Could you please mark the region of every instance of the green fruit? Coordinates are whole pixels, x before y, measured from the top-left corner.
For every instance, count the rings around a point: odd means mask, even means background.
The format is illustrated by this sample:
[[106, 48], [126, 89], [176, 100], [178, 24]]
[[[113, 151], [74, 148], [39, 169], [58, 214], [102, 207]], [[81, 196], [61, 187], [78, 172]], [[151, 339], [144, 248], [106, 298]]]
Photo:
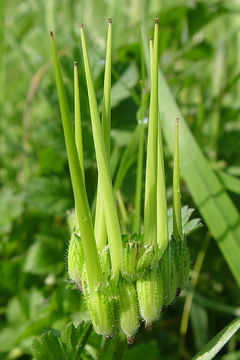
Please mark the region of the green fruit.
[[163, 301], [163, 291], [161, 275], [159, 266], [152, 268], [148, 268], [144, 273], [137, 281], [137, 288], [138, 298], [140, 309], [140, 313], [142, 317], [145, 321], [148, 327], [151, 323], [159, 318]]
[[129, 281], [121, 277], [119, 280], [118, 285], [119, 312], [119, 318], [120, 326], [122, 330], [126, 335], [129, 340], [132, 339], [137, 330], [139, 326], [138, 306], [136, 290], [133, 284]]
[[75, 233], [73, 233], [70, 240], [68, 251], [68, 272], [69, 276], [76, 284], [80, 284], [81, 282], [81, 276], [84, 262], [83, 251], [81, 242], [81, 238]]
[[82, 287], [88, 310], [94, 329], [96, 333], [103, 336], [107, 338], [111, 338], [113, 333], [114, 325], [114, 307], [112, 298], [110, 295], [110, 287], [107, 288], [108, 285], [99, 284], [97, 288], [92, 292], [90, 292], [87, 282], [86, 270], [84, 268], [82, 279]]

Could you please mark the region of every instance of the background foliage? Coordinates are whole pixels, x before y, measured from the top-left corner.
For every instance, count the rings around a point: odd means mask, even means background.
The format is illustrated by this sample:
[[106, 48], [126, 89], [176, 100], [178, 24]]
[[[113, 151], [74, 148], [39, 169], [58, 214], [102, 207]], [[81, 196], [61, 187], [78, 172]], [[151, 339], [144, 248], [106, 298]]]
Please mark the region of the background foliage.
[[[240, 313], [240, 291], [236, 281], [240, 273], [240, 266], [228, 250], [215, 242], [220, 224], [212, 208], [208, 209], [213, 219], [210, 226], [207, 218], [200, 231], [192, 237], [189, 244], [192, 261], [192, 273], [190, 285], [150, 332], [141, 330], [133, 347], [117, 340], [107, 341], [92, 333], [88, 323], [78, 323], [88, 319], [81, 296], [69, 283], [66, 271], [65, 257], [69, 236], [66, 212], [74, 206], [51, 62], [48, 30], [53, 28], [61, 58], [68, 98], [73, 112], [73, 60], [81, 61], [79, 34], [76, 25], [81, 20], [84, 24], [98, 99], [101, 105], [107, 16], [113, 16], [113, 27], [112, 150], [118, 160], [136, 127], [140, 96], [141, 62], [139, 20], [143, 24], [146, 37], [151, 34], [153, 16], [159, 16], [160, 32], [160, 62], [162, 71], [194, 137], [222, 185], [239, 211], [240, 175], [240, 118], [239, 114], [240, 40], [240, 1], [190, 1], [172, 0], [168, 1], [114, 0], [64, 1], [0, 0], [0, 106], [1, 112], [0, 141], [0, 238], [0, 359], [31, 359], [31, 346], [35, 358], [40, 359], [46, 348], [50, 359], [51, 350], [57, 359], [118, 359], [165, 359], [192, 358], [203, 346]], [[84, 75], [82, 68], [80, 74], [87, 190], [91, 203], [94, 199], [97, 177]], [[182, 174], [182, 202], [196, 208], [203, 216], [202, 207], [193, 191], [195, 181], [189, 171]], [[132, 165], [121, 186], [121, 193], [130, 216], [134, 199], [136, 165]], [[239, 335], [237, 332], [217, 356], [224, 360], [240, 358]], [[237, 232], [239, 216], [233, 209], [229, 214], [227, 200], [224, 219], [227, 231], [235, 234], [236, 250], [240, 242]], [[169, 204], [171, 200], [172, 160], [169, 133], [165, 130], [166, 141], [165, 149]], [[164, 93], [161, 101], [170, 114], [174, 113], [172, 104]], [[192, 150], [189, 146], [189, 168], [197, 166], [190, 155]], [[88, 343], [76, 353], [76, 346], [81, 340]], [[199, 167], [199, 176], [207, 170]], [[237, 221], [229, 224], [231, 217]]]

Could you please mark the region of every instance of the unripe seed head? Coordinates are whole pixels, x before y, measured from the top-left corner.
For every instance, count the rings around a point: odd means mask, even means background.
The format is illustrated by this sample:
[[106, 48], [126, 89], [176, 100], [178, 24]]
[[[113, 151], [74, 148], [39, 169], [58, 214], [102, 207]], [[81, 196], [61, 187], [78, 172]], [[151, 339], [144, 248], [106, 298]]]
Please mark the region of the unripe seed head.
[[133, 284], [129, 281], [122, 277], [119, 279], [118, 288], [119, 310], [119, 316], [120, 326], [122, 330], [126, 335], [128, 339], [132, 338], [136, 332], [139, 325], [138, 307], [136, 290]]
[[70, 278], [76, 283], [81, 283], [81, 276], [84, 262], [83, 251], [81, 242], [81, 238], [75, 233], [73, 233], [70, 240], [68, 251], [68, 273]]
[[107, 338], [111, 338], [113, 333], [114, 323], [114, 307], [112, 299], [108, 293], [110, 289], [105, 289], [105, 285], [100, 284], [94, 291], [90, 293], [89, 288], [87, 282], [86, 270], [84, 268], [82, 276], [82, 286], [84, 295], [89, 313], [94, 329], [96, 333], [103, 336]]
[[138, 299], [140, 307], [140, 314], [147, 324], [151, 323], [159, 318], [163, 301], [163, 292], [162, 281], [159, 267], [155, 267], [153, 268], [148, 268], [140, 278], [137, 282], [137, 287]]

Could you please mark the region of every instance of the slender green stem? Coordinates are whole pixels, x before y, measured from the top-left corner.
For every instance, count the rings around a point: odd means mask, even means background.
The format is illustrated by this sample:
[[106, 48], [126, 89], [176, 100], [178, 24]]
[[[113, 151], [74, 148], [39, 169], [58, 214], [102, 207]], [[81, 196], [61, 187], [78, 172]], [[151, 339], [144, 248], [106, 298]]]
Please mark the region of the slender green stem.
[[[139, 133], [138, 151], [137, 166], [135, 194], [134, 209], [134, 214], [133, 218], [132, 231], [136, 233], [140, 233], [141, 211], [142, 187], [143, 165], [144, 148], [145, 126], [143, 122], [146, 112], [148, 101], [148, 94], [145, 89], [145, 85], [146, 75], [145, 69], [143, 49], [142, 43], [140, 40], [140, 48], [141, 70], [141, 102], [140, 107], [137, 114], [137, 118], [139, 123], [138, 126], [140, 130]], [[141, 38], [141, 30], [139, 27], [139, 34]], [[151, 43], [150, 51], [152, 52], [152, 45]]]
[[134, 215], [133, 222], [132, 231], [136, 233], [140, 232], [141, 207], [142, 186], [143, 165], [144, 145], [145, 125], [142, 123], [138, 125], [140, 128], [139, 138], [138, 151], [137, 167], [136, 184], [135, 198], [134, 209]]
[[86, 263], [86, 268], [89, 287], [90, 291], [94, 291], [95, 288], [102, 279], [102, 273], [98, 254], [95, 241], [90, 212], [87, 196], [79, 161], [75, 142], [73, 129], [71, 123], [67, 99], [64, 87], [59, 63], [57, 55], [53, 33], [50, 31], [50, 36], [53, 59], [58, 95], [61, 115], [65, 139], [69, 165], [70, 173], [73, 189], [77, 213], [78, 222], [80, 230], [83, 246], [84, 256]]
[[114, 195], [111, 178], [109, 163], [104, 143], [100, 121], [97, 104], [96, 97], [91, 74], [86, 45], [83, 27], [81, 24], [80, 30], [83, 54], [88, 93], [91, 118], [94, 142], [97, 164], [98, 169], [105, 216], [110, 252], [112, 271], [112, 277], [115, 283], [117, 282], [119, 275], [119, 271], [122, 265], [122, 239], [120, 225], [117, 212]]
[[158, 120], [158, 153], [157, 176], [157, 241], [159, 249], [163, 252], [168, 242], [168, 223], [167, 210], [166, 187], [165, 173], [164, 164], [164, 158], [163, 151], [162, 136], [160, 122], [160, 117]]
[[105, 146], [108, 157], [110, 157], [110, 141], [111, 119], [111, 56], [112, 34], [112, 19], [108, 18], [108, 32], [107, 39], [106, 58], [105, 63], [104, 86], [103, 103], [102, 118], [102, 129]]
[[80, 104], [79, 84], [77, 62], [74, 62], [74, 105], [75, 125], [75, 138], [76, 146], [78, 154], [83, 180], [85, 181], [84, 168], [83, 144], [82, 135], [81, 117]]
[[122, 221], [121, 222], [122, 228], [124, 233], [126, 233], [127, 229], [126, 226], [129, 222], [129, 221], [126, 209], [124, 203], [121, 193], [122, 192], [118, 189], [116, 192], [116, 195], [120, 212], [121, 217]]
[[[144, 224], [144, 240], [145, 244], [151, 243], [156, 245], [157, 233], [157, 200], [156, 202], [157, 194], [157, 144], [158, 122], [158, 19], [155, 19], [154, 36], [154, 43], [152, 60], [151, 83], [150, 105], [149, 118], [148, 133], [147, 154], [146, 169], [145, 192]], [[152, 42], [150, 38], [150, 54], [151, 52], [151, 44]]]
[[[77, 62], [74, 62], [74, 107], [75, 127], [75, 141], [77, 149], [80, 166], [83, 179], [84, 183], [85, 181], [84, 171], [83, 152], [82, 134], [81, 119], [80, 105], [79, 86], [78, 75]], [[79, 227], [77, 217], [76, 204], [75, 206], [75, 225], [78, 230]]]
[[[102, 122], [102, 127], [103, 137], [108, 158], [109, 161], [110, 157], [110, 140], [111, 118], [111, 63], [111, 55], [112, 33], [112, 21], [109, 17], [108, 22], [108, 33], [107, 38], [106, 59], [105, 64], [104, 87], [103, 99]], [[107, 236], [105, 219], [103, 209], [103, 205], [102, 192], [99, 179], [98, 177], [96, 208], [95, 224], [94, 228], [98, 250], [99, 249], [100, 252], [107, 243]]]
[[182, 225], [181, 210], [180, 189], [179, 168], [179, 119], [176, 119], [175, 136], [174, 158], [173, 180], [173, 233], [175, 238], [177, 239], [182, 238]]

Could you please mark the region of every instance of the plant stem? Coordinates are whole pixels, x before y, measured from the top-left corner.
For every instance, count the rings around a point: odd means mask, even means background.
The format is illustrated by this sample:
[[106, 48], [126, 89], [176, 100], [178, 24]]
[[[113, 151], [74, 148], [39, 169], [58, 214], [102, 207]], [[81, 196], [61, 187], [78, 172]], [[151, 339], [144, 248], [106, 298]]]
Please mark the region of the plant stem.
[[98, 111], [96, 97], [91, 74], [87, 52], [83, 27], [81, 24], [80, 30], [83, 54], [88, 93], [91, 118], [94, 142], [97, 164], [98, 169], [104, 209], [106, 223], [112, 268], [112, 275], [113, 283], [116, 284], [119, 276], [119, 271], [122, 265], [122, 239], [120, 225], [117, 212], [111, 178], [110, 168], [104, 143]]
[[141, 128], [140, 129], [139, 137], [138, 152], [137, 167], [136, 184], [135, 200], [134, 205], [134, 215], [133, 222], [132, 231], [136, 233], [140, 232], [141, 207], [142, 184], [143, 166], [144, 145], [145, 126], [142, 122], [141, 124], [137, 125]]
[[[141, 212], [142, 187], [143, 166], [144, 148], [145, 126], [143, 122], [145, 117], [146, 110], [148, 102], [148, 95], [145, 89], [145, 83], [146, 77], [144, 59], [142, 42], [140, 40], [140, 48], [141, 70], [141, 102], [140, 107], [138, 111], [137, 116], [139, 131], [138, 152], [137, 165], [136, 182], [136, 186], [134, 206], [134, 212], [132, 228], [132, 232], [138, 233], [140, 232]], [[139, 29], [139, 34], [141, 38], [141, 36], [140, 27]], [[149, 51], [152, 51], [152, 45]]]
[[[78, 75], [77, 62], [74, 62], [74, 107], [75, 127], [75, 141], [81, 170], [83, 181], [85, 182], [84, 170], [83, 153], [82, 133], [81, 120], [80, 104], [79, 87]], [[76, 205], [75, 206], [75, 224], [77, 230], [79, 227], [77, 216]]]
[[176, 239], [182, 238], [182, 225], [181, 210], [180, 189], [179, 168], [179, 119], [176, 119], [175, 134], [174, 158], [173, 180], [173, 234]]
[[67, 99], [64, 87], [59, 63], [57, 55], [53, 33], [50, 31], [50, 36], [53, 59], [58, 95], [65, 140], [71, 179], [74, 195], [77, 213], [77, 217], [81, 235], [83, 246], [84, 256], [86, 263], [86, 268], [89, 287], [90, 291], [94, 291], [95, 287], [102, 281], [102, 273], [98, 254], [95, 241], [90, 212], [87, 196], [79, 161], [75, 142], [73, 129], [71, 123]]
[[125, 207], [121, 193], [119, 189], [116, 191], [116, 195], [120, 212], [120, 213], [122, 220], [121, 224], [122, 226], [123, 232], [126, 233], [127, 231], [126, 225], [129, 223], [127, 212]]
[[160, 117], [158, 120], [158, 153], [157, 176], [157, 241], [159, 249], [163, 252], [168, 242], [168, 223], [167, 210], [166, 187], [164, 163], [163, 147], [162, 140], [162, 136], [160, 122]]
[[[105, 63], [104, 86], [103, 100], [102, 121], [102, 127], [103, 137], [108, 158], [110, 161], [110, 140], [111, 118], [111, 102], [110, 104], [111, 96], [111, 54], [112, 32], [112, 20], [108, 18], [108, 33], [107, 40], [106, 59]], [[102, 192], [100, 184], [99, 177], [98, 178], [96, 209], [95, 224], [94, 228], [97, 245], [99, 251], [101, 251], [107, 243], [107, 236], [105, 219], [103, 209], [103, 203]]]
[[[157, 203], [156, 199], [157, 195], [157, 144], [158, 122], [158, 19], [155, 19], [154, 35], [154, 39], [153, 56], [151, 56], [152, 60], [151, 83], [150, 106], [149, 117], [148, 133], [147, 154], [146, 169], [145, 192], [144, 224], [144, 240], [145, 244], [151, 243], [156, 245], [157, 231]], [[150, 38], [150, 55], [151, 55], [151, 44], [152, 42]]]
[[75, 125], [75, 140], [80, 166], [83, 179], [85, 182], [84, 165], [83, 148], [82, 131], [81, 120], [80, 101], [79, 86], [77, 62], [74, 62], [74, 105]]

